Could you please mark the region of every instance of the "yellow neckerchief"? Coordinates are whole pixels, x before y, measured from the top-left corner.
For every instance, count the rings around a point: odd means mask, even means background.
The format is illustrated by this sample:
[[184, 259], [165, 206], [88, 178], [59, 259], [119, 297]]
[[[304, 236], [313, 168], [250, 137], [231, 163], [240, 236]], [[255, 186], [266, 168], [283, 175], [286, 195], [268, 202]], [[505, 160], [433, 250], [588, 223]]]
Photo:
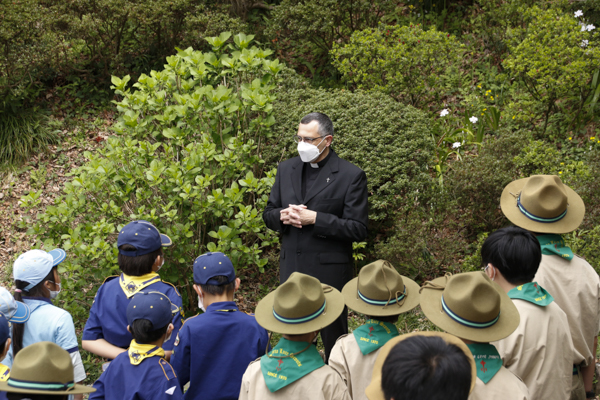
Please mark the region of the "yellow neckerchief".
[[3, 382], [8, 380], [10, 373], [10, 368], [2, 364], [0, 364], [0, 382]]
[[142, 344], [138, 344], [135, 340], [131, 340], [130, 346], [128, 350], [128, 354], [130, 359], [130, 363], [134, 365], [138, 365], [146, 358], [157, 356], [164, 357], [165, 353], [162, 347], [159, 347], [154, 345]]
[[119, 283], [121, 288], [128, 298], [132, 297], [132, 296], [153, 283], [161, 281], [160, 276], [156, 272], [152, 272], [141, 276], [132, 276], [126, 275], [122, 273], [119, 278]]

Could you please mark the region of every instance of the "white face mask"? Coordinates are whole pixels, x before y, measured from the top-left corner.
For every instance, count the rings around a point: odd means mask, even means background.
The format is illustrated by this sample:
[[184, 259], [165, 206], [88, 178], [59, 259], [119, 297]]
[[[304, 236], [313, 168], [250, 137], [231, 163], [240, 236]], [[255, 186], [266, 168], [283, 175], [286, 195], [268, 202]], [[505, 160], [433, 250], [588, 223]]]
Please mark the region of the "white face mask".
[[[300, 157], [303, 162], [311, 162], [318, 158], [324, 150], [325, 146], [320, 152], [317, 145], [310, 144], [303, 141], [298, 143], [298, 148], [297, 146], [298, 152]], [[323, 142], [324, 138], [319, 142], [319, 146]]]
[[56, 286], [58, 286], [59, 291], [55, 291], [49, 290], [51, 299], [55, 299], [57, 297], [61, 290], [61, 284], [59, 283], [55, 283]]
[[198, 305], [200, 309], [204, 312], [206, 312], [206, 310], [203, 304], [202, 298], [198, 295]]

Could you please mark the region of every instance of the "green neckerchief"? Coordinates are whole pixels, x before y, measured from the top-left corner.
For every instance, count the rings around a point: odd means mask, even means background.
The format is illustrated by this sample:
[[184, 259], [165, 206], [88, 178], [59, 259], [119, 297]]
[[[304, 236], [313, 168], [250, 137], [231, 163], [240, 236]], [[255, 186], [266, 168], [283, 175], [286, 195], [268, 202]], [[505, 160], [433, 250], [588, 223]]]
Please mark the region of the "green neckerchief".
[[155, 272], [151, 272], [151, 273], [140, 276], [132, 276], [126, 275], [122, 273], [119, 278], [119, 281], [121, 288], [128, 298], [132, 297], [132, 296], [140, 291], [146, 287], [152, 284], [161, 280], [159, 275]]
[[138, 344], [135, 340], [131, 340], [130, 346], [128, 350], [128, 354], [130, 359], [130, 363], [134, 365], [138, 365], [146, 358], [157, 356], [162, 357], [166, 356], [164, 350], [160, 347], [154, 345], [142, 344]]
[[391, 339], [399, 335], [397, 327], [393, 324], [376, 320], [377, 319], [370, 319], [363, 325], [354, 330], [353, 334], [362, 354], [366, 355], [378, 349], [387, 343]]
[[0, 382], [3, 382], [8, 380], [10, 373], [10, 368], [2, 364], [0, 364]]
[[300, 379], [311, 372], [325, 365], [322, 358], [314, 345], [306, 342], [298, 342], [292, 341], [282, 338], [277, 345], [268, 355], [262, 356], [260, 361], [261, 369], [266, 385], [271, 393], [275, 392]]
[[539, 306], [546, 306], [550, 304], [554, 300], [552, 296], [536, 282], [530, 282], [523, 285], [515, 287], [508, 292], [508, 296], [512, 299], [520, 299], [528, 301]]
[[541, 246], [542, 254], [547, 255], [557, 255], [563, 258], [568, 260], [572, 260], [574, 256], [572, 251], [565, 243], [561, 235], [555, 234], [549, 234], [545, 235], [536, 236]]
[[502, 360], [495, 346], [488, 344], [474, 343], [476, 344], [467, 344], [467, 345], [474, 357], [477, 371], [477, 377], [486, 384], [492, 379], [502, 366]]

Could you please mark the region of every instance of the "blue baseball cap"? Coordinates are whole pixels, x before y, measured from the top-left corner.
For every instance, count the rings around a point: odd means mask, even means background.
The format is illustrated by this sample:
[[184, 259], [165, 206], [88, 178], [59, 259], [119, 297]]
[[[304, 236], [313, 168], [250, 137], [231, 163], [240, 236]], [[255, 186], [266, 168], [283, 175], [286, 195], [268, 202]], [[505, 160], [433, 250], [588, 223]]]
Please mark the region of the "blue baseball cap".
[[220, 276], [225, 276], [228, 278], [228, 282], [220, 284], [227, 284], [233, 282], [236, 277], [235, 270], [231, 261], [226, 255], [220, 252], [208, 252], [196, 258], [193, 265], [193, 277], [194, 283], [202, 285], [219, 285], [218, 281], [212, 279], [213, 277]]
[[21, 302], [16, 301], [12, 295], [8, 290], [3, 287], [0, 287], [0, 314], [4, 316], [8, 321], [15, 323], [24, 323], [28, 320], [30, 315], [30, 311], [29, 307], [25, 304]]
[[128, 324], [131, 325], [135, 321], [139, 319], [148, 319], [153, 325], [154, 329], [159, 329], [169, 324], [173, 320], [173, 315], [177, 310], [177, 306], [173, 304], [165, 294], [159, 292], [154, 291], [150, 292], [139, 292], [134, 295], [130, 301], [127, 308], [126, 313]]
[[[144, 220], [138, 220], [130, 223], [123, 227], [119, 233], [117, 241], [117, 246], [119, 247], [119, 253], [126, 256], [139, 256], [147, 254], [157, 250], [162, 247], [168, 247], [172, 246], [173, 242], [167, 235], [161, 234], [157, 228], [149, 222]], [[136, 247], [136, 250], [126, 251], [120, 249], [121, 246], [126, 244]]]
[[13, 271], [14, 279], [24, 281], [30, 283], [23, 290], [28, 291], [42, 281], [49, 273], [52, 268], [65, 260], [66, 254], [64, 250], [60, 249], [55, 249], [49, 252], [38, 249], [34, 249], [21, 254], [13, 264]]
[[[0, 314], [0, 344], [5, 343], [6, 341], [10, 336], [10, 328], [8, 319], [2, 314]], [[1, 352], [5, 349], [4, 348], [0, 348], [0, 352]]]

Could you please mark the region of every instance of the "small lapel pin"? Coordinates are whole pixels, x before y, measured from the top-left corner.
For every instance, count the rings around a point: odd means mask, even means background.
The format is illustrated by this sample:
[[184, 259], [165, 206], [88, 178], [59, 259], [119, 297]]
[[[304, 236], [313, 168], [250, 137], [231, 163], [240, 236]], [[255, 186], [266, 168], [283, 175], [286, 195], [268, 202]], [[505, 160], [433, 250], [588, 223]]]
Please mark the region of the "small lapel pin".
[[327, 184], [330, 180], [329, 176], [326, 181], [327, 181]]

